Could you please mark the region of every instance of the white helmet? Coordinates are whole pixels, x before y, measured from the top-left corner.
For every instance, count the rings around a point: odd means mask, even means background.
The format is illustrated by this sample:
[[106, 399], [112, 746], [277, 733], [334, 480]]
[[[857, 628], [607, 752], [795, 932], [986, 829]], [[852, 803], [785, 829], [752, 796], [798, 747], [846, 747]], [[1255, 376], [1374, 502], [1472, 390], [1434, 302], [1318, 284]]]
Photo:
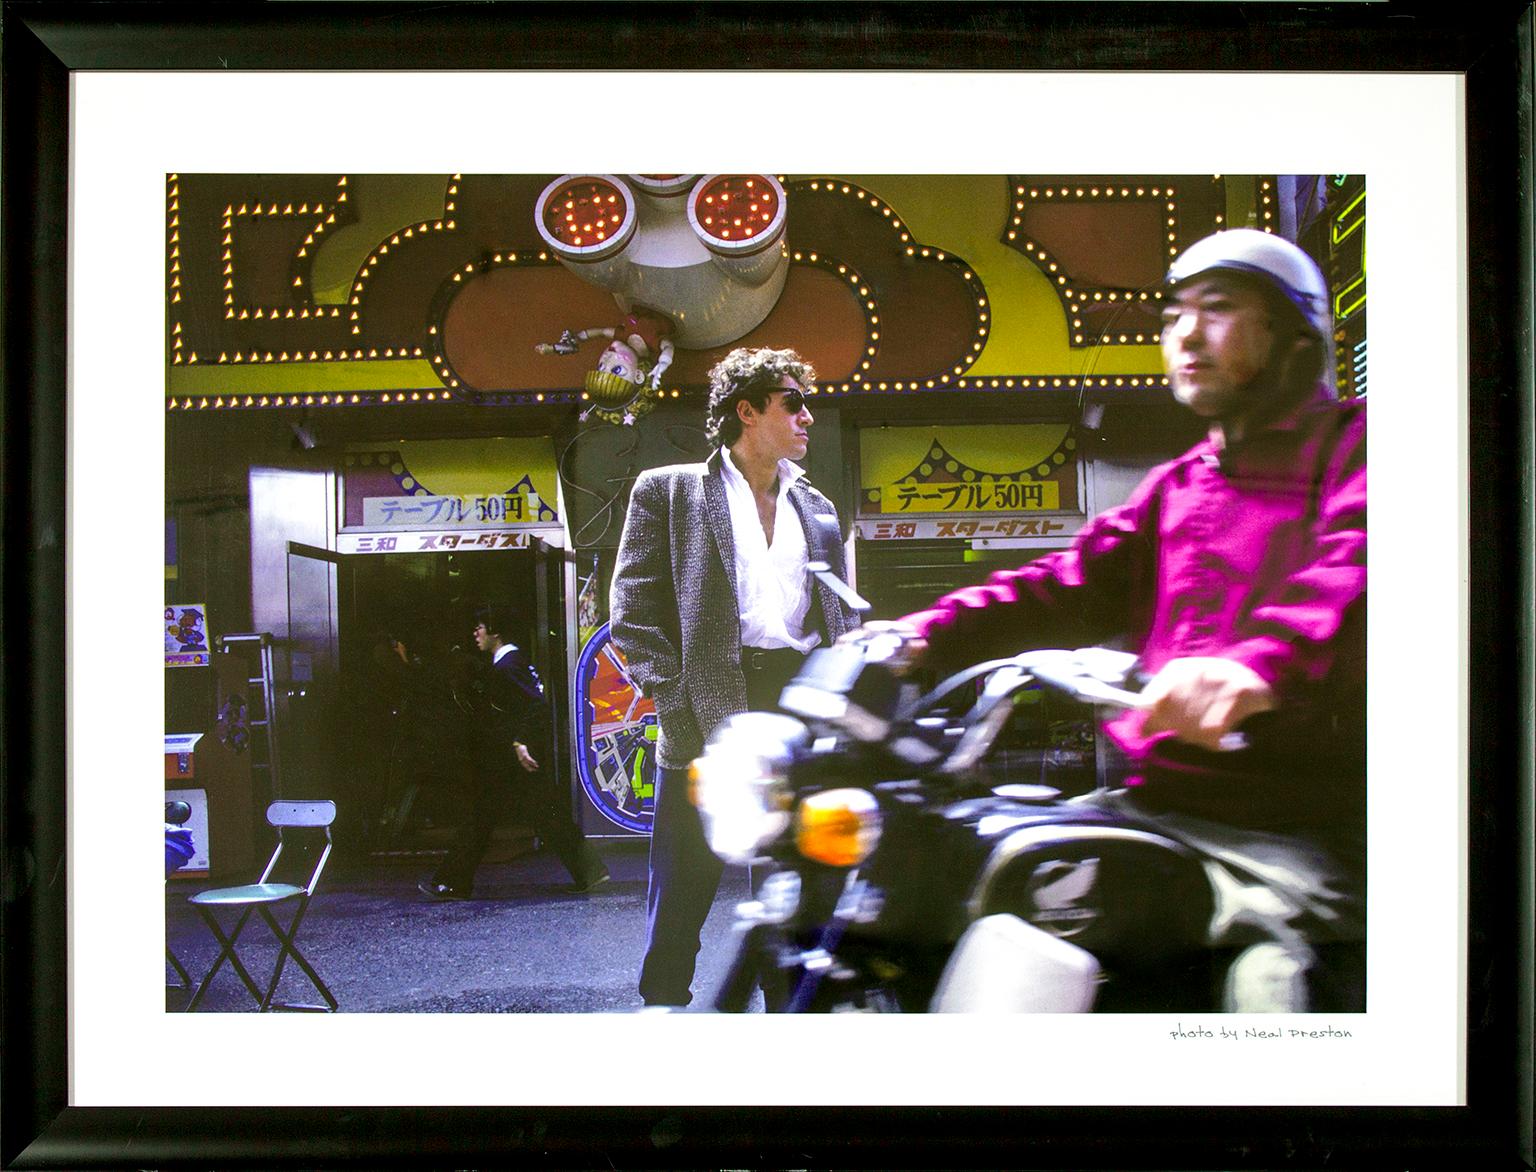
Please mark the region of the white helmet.
[[1322, 340], [1331, 340], [1333, 329], [1332, 313], [1325, 279], [1317, 265], [1301, 248], [1280, 236], [1249, 228], [1238, 228], [1217, 232], [1194, 243], [1174, 261], [1167, 274], [1167, 284], [1176, 286], [1213, 270], [1230, 270], [1250, 274], [1271, 283], [1295, 307], [1311, 330]]
[[1172, 264], [1166, 278], [1169, 287], [1175, 287], [1210, 271], [1225, 270], [1248, 274], [1268, 283], [1296, 308], [1308, 332], [1315, 337], [1320, 347], [1318, 379], [1331, 397], [1336, 395], [1335, 384], [1332, 309], [1325, 279], [1314, 260], [1298, 246], [1280, 236], [1246, 227], [1215, 232], [1191, 245]]

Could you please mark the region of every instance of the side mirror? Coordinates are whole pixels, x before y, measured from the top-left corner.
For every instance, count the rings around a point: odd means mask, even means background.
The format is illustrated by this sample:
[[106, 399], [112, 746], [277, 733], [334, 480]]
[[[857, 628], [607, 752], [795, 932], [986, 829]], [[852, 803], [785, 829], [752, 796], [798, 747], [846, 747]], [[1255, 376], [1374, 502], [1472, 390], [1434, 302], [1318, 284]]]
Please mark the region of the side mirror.
[[863, 614], [871, 609], [873, 605], [859, 595], [831, 570], [830, 564], [824, 562], [815, 561], [807, 563], [807, 571], [820, 583], [835, 594], [854, 611]]

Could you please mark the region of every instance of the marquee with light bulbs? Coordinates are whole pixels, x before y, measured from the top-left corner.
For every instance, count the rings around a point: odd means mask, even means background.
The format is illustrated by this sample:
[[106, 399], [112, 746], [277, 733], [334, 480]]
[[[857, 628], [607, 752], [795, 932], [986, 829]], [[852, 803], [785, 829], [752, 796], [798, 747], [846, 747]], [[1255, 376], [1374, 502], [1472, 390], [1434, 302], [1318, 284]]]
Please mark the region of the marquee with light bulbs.
[[583, 405], [585, 361], [534, 352], [534, 344], [571, 328], [604, 325], [634, 306], [669, 317], [678, 351], [655, 394], [673, 399], [703, 392], [709, 367], [733, 345], [792, 346], [816, 365], [819, 393], [849, 400], [955, 391], [1120, 390], [1164, 385], [1157, 351], [1161, 273], [1184, 246], [1229, 222], [1276, 228], [1276, 179], [1264, 176], [314, 175], [168, 175], [166, 405], [171, 410], [362, 407], [404, 404]]

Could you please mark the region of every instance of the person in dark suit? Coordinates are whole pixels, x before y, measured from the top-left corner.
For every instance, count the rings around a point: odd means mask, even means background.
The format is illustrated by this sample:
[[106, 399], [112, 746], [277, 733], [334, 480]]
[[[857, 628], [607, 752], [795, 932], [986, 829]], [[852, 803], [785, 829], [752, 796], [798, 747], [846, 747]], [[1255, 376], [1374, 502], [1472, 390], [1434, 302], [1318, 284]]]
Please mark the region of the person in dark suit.
[[477, 612], [473, 633], [478, 649], [491, 655], [489, 671], [475, 683], [475, 772], [470, 806], [446, 857], [432, 878], [418, 885], [421, 891], [437, 899], [466, 899], [472, 890], [474, 874], [488, 847], [500, 800], [509, 796], [514, 810], [558, 856], [570, 874], [575, 892], [588, 892], [609, 880], [610, 874], [594, 850], [583, 839], [552, 769], [555, 740], [549, 702], [537, 671], [519, 647], [510, 640], [511, 616], [502, 608], [493, 606]]
[[611, 633], [639, 687], [654, 701], [659, 725], [657, 790], [650, 852], [647, 943], [638, 989], [646, 1005], [687, 1006], [703, 927], [718, 887], [723, 865], [707, 846], [697, 811], [688, 800], [687, 767], [717, 723], [736, 712], [772, 708], [811, 647], [831, 642], [857, 624], [844, 603], [809, 576], [807, 562], [826, 561], [841, 576], [846, 568], [834, 508], [792, 461], [804, 458], [813, 417], [806, 399], [814, 383], [814, 370], [792, 350], [737, 349], [710, 372], [707, 432], [718, 448], [705, 462], [650, 469], [637, 478], [629, 502], [610, 597]]

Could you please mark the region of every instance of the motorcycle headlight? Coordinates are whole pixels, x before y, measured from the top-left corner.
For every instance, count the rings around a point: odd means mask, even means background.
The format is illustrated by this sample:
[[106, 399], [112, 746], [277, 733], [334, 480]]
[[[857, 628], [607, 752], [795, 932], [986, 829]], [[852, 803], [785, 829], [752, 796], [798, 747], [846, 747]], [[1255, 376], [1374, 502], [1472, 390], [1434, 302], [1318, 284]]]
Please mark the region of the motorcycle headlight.
[[787, 781], [788, 769], [796, 754], [809, 743], [810, 735], [803, 723], [780, 713], [748, 712], [729, 717], [711, 734], [703, 755], [690, 765], [690, 797], [700, 813], [706, 840], [713, 852], [730, 863], [747, 864], [788, 829], [793, 798]]
[[814, 794], [803, 799], [796, 816], [796, 846], [808, 858], [836, 867], [851, 867], [861, 863], [876, 849], [882, 830], [882, 821], [877, 799], [868, 791], [852, 788], [841, 788]]

